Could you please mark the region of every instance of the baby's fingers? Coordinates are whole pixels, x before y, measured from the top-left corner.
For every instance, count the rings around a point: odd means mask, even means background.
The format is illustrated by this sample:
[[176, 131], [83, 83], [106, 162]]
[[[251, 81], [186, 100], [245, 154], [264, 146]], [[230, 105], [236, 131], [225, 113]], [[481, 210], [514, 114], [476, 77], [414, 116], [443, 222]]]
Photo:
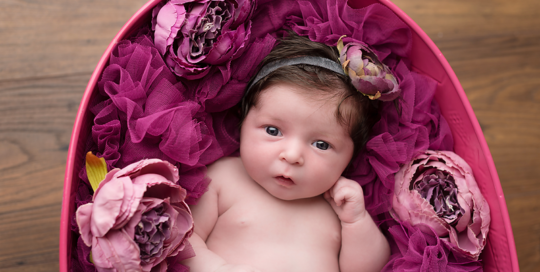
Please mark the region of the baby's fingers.
[[345, 202], [354, 202], [363, 201], [363, 192], [361, 186], [356, 182], [352, 180], [341, 177], [331, 190], [334, 200], [339, 207]]
[[355, 181], [341, 177], [332, 188], [327, 191], [324, 195], [325, 198], [330, 204], [342, 222], [350, 223], [355, 222], [364, 217], [367, 213], [365, 209], [363, 191], [360, 185]]
[[337, 207], [334, 197], [332, 188], [330, 189], [323, 194], [325, 195], [323, 195], [325, 199], [332, 207], [335, 210]]
[[334, 196], [333, 198], [337, 206], [341, 206], [343, 203], [347, 202], [354, 201], [357, 195], [357, 191], [353, 188], [350, 186], [341, 186], [335, 189], [337, 190], [334, 192]]

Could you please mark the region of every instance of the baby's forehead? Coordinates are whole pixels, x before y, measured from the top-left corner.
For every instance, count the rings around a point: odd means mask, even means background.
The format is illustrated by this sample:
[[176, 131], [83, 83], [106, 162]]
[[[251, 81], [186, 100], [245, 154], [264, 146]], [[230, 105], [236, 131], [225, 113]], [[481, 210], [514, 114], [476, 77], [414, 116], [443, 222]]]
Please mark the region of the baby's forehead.
[[305, 120], [296, 118], [297, 117], [304, 116], [306, 121], [311, 122], [309, 125], [314, 127], [319, 126], [330, 126], [336, 129], [342, 128], [348, 131], [348, 128], [343, 126], [342, 122], [340, 122], [336, 115], [340, 106], [340, 97], [324, 92], [317, 90], [307, 89], [297, 86], [284, 84], [282, 85], [275, 85], [268, 88], [263, 91], [255, 108], [260, 109], [259, 114], [263, 114], [267, 117], [285, 121], [287, 120], [299, 122]]
[[[272, 96], [272, 92], [276, 90], [283, 92], [290, 92], [298, 95], [306, 102], [314, 104], [314, 106], [321, 105], [333, 105], [337, 106], [341, 97], [342, 97], [345, 92], [338, 86], [333, 90], [329, 89], [321, 89], [304, 85], [299, 85], [295, 83], [285, 82], [278, 82], [280, 83], [275, 83], [262, 90], [259, 98], [262, 99]], [[280, 96], [276, 99], [286, 100], [289, 98], [286, 96]]]

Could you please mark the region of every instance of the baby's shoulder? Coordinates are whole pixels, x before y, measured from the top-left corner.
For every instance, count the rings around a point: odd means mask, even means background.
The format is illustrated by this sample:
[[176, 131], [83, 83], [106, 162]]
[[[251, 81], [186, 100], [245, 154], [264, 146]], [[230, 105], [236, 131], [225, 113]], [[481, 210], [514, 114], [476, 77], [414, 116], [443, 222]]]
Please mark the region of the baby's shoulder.
[[222, 157], [213, 163], [209, 165], [208, 166], [208, 174], [219, 173], [230, 171], [234, 169], [238, 170], [243, 169], [243, 165], [241, 160], [240, 157]]
[[211, 179], [211, 185], [218, 186], [224, 182], [230, 183], [235, 180], [239, 180], [245, 178], [247, 174], [244, 167], [240, 157], [224, 157], [211, 164], [207, 168], [207, 177]]

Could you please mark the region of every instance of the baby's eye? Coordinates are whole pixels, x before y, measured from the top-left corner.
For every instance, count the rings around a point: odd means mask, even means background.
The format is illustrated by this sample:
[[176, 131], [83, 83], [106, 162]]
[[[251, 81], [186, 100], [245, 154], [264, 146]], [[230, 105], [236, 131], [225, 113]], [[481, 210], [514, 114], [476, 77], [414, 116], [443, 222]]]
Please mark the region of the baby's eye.
[[312, 145], [319, 149], [323, 150], [327, 150], [330, 146], [327, 142], [320, 140], [316, 141], [312, 144]]
[[282, 135], [278, 128], [270, 126], [269, 126], [265, 127], [265, 129], [266, 133], [272, 136], [282, 136]]

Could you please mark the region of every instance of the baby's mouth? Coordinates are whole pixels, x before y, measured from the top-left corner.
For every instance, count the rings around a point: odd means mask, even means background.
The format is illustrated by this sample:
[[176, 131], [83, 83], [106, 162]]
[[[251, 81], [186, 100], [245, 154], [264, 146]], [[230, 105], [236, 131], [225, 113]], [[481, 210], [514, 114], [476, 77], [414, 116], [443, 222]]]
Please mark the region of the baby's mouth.
[[284, 187], [290, 187], [294, 185], [295, 184], [293, 180], [287, 177], [281, 176], [277, 176], [276, 179], [278, 184]]

